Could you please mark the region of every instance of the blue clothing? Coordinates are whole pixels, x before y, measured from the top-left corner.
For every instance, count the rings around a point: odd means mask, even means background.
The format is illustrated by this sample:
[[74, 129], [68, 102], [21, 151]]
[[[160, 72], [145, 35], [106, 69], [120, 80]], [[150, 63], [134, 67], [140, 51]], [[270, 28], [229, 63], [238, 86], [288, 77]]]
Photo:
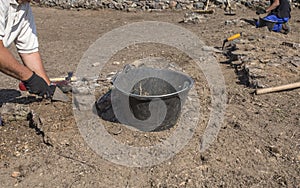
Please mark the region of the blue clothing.
[[[277, 16], [273, 14], [269, 14], [269, 15], [261, 19], [268, 21], [275, 22], [275, 24], [272, 30], [272, 31], [279, 32], [280, 32], [282, 28], [282, 24], [287, 22], [289, 21], [289, 17], [284, 18], [280, 18]], [[256, 24], [257, 28], [259, 24], [259, 23], [258, 21]]]
[[[269, 14], [269, 15], [261, 19], [272, 22], [275, 22], [274, 27], [273, 25], [272, 31], [279, 32], [280, 32], [282, 28], [282, 24], [288, 22], [290, 18], [280, 18], [277, 16], [273, 14]], [[259, 21], [257, 22], [256, 23], [256, 27], [260, 26], [259, 25]]]

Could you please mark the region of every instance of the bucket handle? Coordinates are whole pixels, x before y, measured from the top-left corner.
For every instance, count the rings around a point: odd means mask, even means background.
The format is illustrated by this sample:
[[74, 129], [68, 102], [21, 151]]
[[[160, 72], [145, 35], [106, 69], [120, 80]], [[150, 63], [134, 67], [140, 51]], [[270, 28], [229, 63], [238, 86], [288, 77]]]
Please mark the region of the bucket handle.
[[127, 65], [124, 65], [123, 69], [120, 71], [119, 71], [112, 77], [111, 82], [113, 84], [119, 75], [119, 74], [123, 73], [127, 73], [129, 71], [133, 69], [133, 67], [129, 64], [125, 64]]

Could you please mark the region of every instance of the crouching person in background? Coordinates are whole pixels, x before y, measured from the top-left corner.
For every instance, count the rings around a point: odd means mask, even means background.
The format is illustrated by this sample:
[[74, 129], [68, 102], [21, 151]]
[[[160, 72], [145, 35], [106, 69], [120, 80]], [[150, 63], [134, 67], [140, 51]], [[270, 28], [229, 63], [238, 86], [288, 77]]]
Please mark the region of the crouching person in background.
[[287, 34], [289, 33], [291, 29], [289, 24], [288, 23], [288, 22], [291, 17], [291, 11], [290, 2], [287, 0], [270, 0], [271, 4], [270, 5], [267, 9], [261, 8], [256, 11], [257, 16], [258, 15], [268, 13], [268, 15], [260, 19], [256, 24], [257, 27], [262, 27], [271, 24], [271, 28], [268, 29], [277, 32], [284, 32], [282, 33]]

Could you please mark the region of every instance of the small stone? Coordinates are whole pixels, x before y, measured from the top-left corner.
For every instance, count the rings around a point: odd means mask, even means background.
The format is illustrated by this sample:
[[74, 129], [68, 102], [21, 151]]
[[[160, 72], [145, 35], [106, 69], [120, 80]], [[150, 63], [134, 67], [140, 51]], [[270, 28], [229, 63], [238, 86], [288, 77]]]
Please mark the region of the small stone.
[[181, 182], [179, 185], [180, 187], [185, 186], [187, 182], [185, 181]]
[[11, 175], [11, 177], [16, 178], [20, 176], [22, 174], [18, 171], [14, 171]]
[[268, 148], [271, 153], [276, 154], [277, 154], [277, 155], [281, 153], [280, 149], [278, 147], [274, 146], [269, 146]]
[[135, 67], [139, 67], [144, 64], [144, 62], [140, 60], [136, 60], [132, 63], [130, 64], [133, 65]]
[[92, 67], [96, 67], [100, 65], [100, 62], [95, 62], [97, 63], [92, 64]]
[[181, 9], [182, 7], [183, 6], [179, 3], [176, 4], [176, 9]]
[[245, 3], [246, 8], [247, 7], [252, 7], [252, 3], [247, 1]]
[[114, 5], [116, 10], [123, 10], [123, 5], [120, 3], [115, 3]]
[[131, 7], [126, 10], [129, 12], [136, 12], [138, 10], [135, 8], [131, 8]]
[[137, 4], [133, 2], [130, 7], [132, 8], [136, 8], [137, 6]]
[[[111, 134], [115, 135], [119, 135], [123, 130], [122, 128], [117, 126], [113, 126], [108, 132]], [[114, 121], [114, 119], [111, 120]]]
[[60, 145], [70, 146], [70, 144], [69, 140], [64, 140], [60, 142]]
[[225, 20], [225, 25], [232, 25], [234, 23], [230, 20]]
[[194, 6], [192, 5], [194, 4], [188, 4], [190, 5], [186, 5], [186, 7], [188, 10], [192, 10]]
[[215, 3], [215, 4], [219, 5], [224, 4], [224, 0], [216, 0]]
[[260, 150], [256, 148], [255, 151], [257, 153], [262, 154], [261, 150]]
[[114, 79], [117, 73], [118, 72], [111, 72], [106, 75], [106, 79], [109, 81]]
[[22, 115], [15, 115], [15, 121], [23, 121], [27, 119], [27, 117]]
[[254, 36], [248, 36], [248, 40], [251, 41], [257, 40], [256, 39], [256, 37]]
[[120, 62], [116, 61], [115, 61], [111, 64], [116, 65], [120, 65]]
[[177, 2], [175, 1], [170, 1], [169, 6], [172, 10], [173, 9], [176, 8]]
[[19, 156], [22, 154], [18, 151], [16, 151], [15, 153], [14, 151], [14, 156], [18, 157]]
[[198, 3], [194, 3], [194, 7], [197, 9], [203, 9], [204, 7], [204, 3], [202, 2], [196, 2]]

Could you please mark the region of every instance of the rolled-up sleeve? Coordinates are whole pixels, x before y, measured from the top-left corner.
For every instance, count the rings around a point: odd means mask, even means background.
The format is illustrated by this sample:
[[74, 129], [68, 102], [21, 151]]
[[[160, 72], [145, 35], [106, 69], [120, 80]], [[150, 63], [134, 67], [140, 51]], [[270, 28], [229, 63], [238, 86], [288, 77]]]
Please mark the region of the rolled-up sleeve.
[[23, 7], [26, 13], [25, 15], [24, 13], [24, 19], [22, 23], [20, 32], [15, 41], [16, 47], [19, 53], [30, 53], [37, 52], [39, 44], [38, 43], [38, 39], [36, 29], [36, 27], [33, 14], [30, 6], [28, 2], [24, 7]]

